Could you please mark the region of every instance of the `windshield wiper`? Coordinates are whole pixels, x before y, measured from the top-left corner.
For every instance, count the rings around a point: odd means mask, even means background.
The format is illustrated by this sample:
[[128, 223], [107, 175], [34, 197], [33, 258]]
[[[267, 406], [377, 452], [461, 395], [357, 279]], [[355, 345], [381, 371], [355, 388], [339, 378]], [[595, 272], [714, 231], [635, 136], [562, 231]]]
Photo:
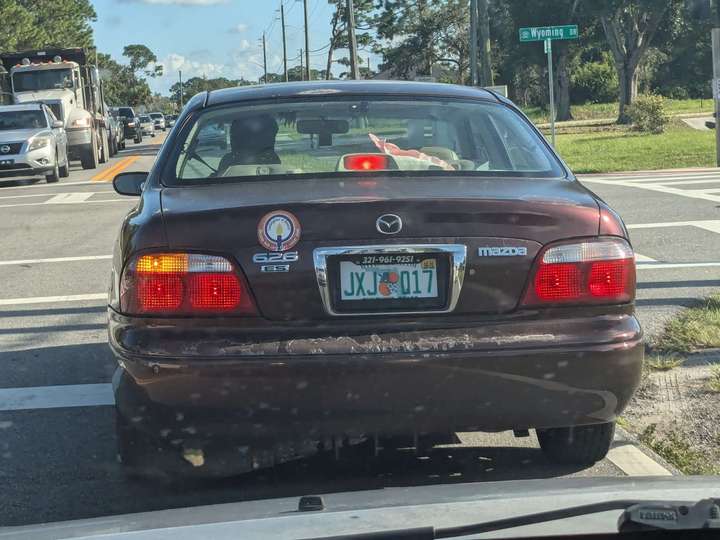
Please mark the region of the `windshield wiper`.
[[481, 534], [490, 532], [605, 512], [615, 510], [624, 510], [618, 521], [618, 531], [622, 533], [627, 532], [657, 530], [681, 530], [720, 529], [720, 499], [704, 499], [695, 503], [683, 502], [624, 500], [607, 501], [490, 521], [482, 523], [445, 528], [423, 527], [318, 538], [313, 540], [393, 540], [398, 539], [431, 540]]

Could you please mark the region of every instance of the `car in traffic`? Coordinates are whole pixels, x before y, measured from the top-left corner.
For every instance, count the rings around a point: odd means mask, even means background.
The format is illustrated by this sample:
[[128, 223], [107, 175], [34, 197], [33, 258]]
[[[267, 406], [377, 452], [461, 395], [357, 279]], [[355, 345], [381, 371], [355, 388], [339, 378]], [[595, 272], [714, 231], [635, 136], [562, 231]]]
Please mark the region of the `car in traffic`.
[[114, 148], [113, 156], [117, 152], [126, 148], [124, 119], [118, 115], [117, 109], [108, 108], [110, 132], [111, 134], [112, 145]]
[[143, 136], [143, 131], [140, 120], [132, 107], [117, 107], [117, 115], [122, 119], [124, 127], [124, 139], [132, 139], [136, 144], [142, 142]]
[[69, 164], [67, 135], [62, 122], [56, 118], [48, 106], [42, 103], [28, 103], [26, 104], [0, 106], [0, 178], [24, 176], [44, 176], [48, 183], [58, 182], [59, 179], [69, 176]]
[[166, 131], [167, 127], [166, 122], [166, 117], [162, 113], [158, 112], [152, 112], [154, 113], [149, 113], [149, 117], [153, 119], [156, 130]]
[[165, 115], [166, 123], [167, 123], [167, 127], [173, 127], [175, 124], [178, 115], [172, 114], [170, 115]]
[[139, 117], [140, 123], [142, 130], [143, 135], [148, 135], [154, 138], [156, 134], [156, 129], [154, 120], [148, 115], [140, 115]]
[[644, 353], [642, 331], [634, 312], [636, 263], [625, 225], [616, 212], [578, 181], [532, 123], [506, 98], [486, 90], [443, 84], [379, 81], [325, 82], [257, 86], [200, 93], [189, 101], [149, 173], [121, 173], [113, 179], [117, 193], [141, 197], [138, 206], [124, 220], [115, 246], [108, 307], [109, 343], [119, 362], [113, 381], [119, 456], [128, 473], [154, 477], [229, 476], [316, 453], [354, 447], [372, 457], [390, 444], [421, 447], [456, 442], [456, 432], [512, 430], [519, 438], [534, 430], [546, 458], [555, 463], [590, 464], [602, 459], [610, 448], [616, 422], [639, 384]]

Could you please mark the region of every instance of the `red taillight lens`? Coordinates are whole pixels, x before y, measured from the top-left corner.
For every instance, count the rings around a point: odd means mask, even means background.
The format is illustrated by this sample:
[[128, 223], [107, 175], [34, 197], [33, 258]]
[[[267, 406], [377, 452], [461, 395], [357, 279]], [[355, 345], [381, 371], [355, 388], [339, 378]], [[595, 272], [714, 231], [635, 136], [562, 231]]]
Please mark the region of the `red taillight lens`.
[[551, 264], [549, 265], [542, 265], [539, 269], [535, 277], [535, 292], [538, 298], [545, 301], [562, 300], [567, 300], [580, 297], [582, 285], [581, 280], [581, 273], [579, 268], [572, 264]]
[[343, 165], [346, 170], [359, 171], [365, 171], [386, 170], [391, 168], [391, 160], [387, 155], [381, 154], [357, 154], [353, 155], [348, 155], [343, 158]]
[[230, 262], [223, 257], [195, 254], [178, 253], [142, 254], [127, 265], [122, 277], [121, 290], [121, 308], [124, 313], [145, 315], [152, 314], [175, 315], [206, 314], [256, 314], [255, 306], [244, 280]]
[[603, 238], [575, 243], [552, 246], [544, 251], [542, 256], [536, 266], [533, 278], [522, 305], [624, 303], [632, 301], [635, 295], [635, 262], [632, 250], [625, 240], [617, 238]]

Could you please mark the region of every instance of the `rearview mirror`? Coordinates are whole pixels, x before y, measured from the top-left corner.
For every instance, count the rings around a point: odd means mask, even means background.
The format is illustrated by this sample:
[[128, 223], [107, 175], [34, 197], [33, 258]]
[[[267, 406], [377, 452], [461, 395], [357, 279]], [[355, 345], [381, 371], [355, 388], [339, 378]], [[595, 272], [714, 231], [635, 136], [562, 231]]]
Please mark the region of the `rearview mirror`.
[[63, 128], [64, 126], [63, 122], [58, 120], [56, 120], [52, 122], [52, 128], [55, 129]]
[[303, 134], [346, 134], [349, 130], [349, 122], [346, 120], [304, 119], [306, 120], [297, 120], [297, 132]]
[[125, 172], [115, 176], [113, 180], [113, 186], [116, 192], [121, 195], [134, 196], [140, 196], [146, 180], [148, 176], [148, 172]]

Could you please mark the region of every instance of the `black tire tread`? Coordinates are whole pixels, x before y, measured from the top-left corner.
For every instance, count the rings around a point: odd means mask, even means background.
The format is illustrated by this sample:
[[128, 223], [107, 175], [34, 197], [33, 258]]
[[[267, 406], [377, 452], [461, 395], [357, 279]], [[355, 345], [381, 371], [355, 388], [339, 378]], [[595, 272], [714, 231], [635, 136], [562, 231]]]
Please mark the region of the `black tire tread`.
[[537, 436], [541, 449], [552, 462], [563, 464], [579, 464], [588, 465], [593, 464], [605, 458], [613, 441], [615, 428], [615, 422], [563, 428], [537, 429]]

